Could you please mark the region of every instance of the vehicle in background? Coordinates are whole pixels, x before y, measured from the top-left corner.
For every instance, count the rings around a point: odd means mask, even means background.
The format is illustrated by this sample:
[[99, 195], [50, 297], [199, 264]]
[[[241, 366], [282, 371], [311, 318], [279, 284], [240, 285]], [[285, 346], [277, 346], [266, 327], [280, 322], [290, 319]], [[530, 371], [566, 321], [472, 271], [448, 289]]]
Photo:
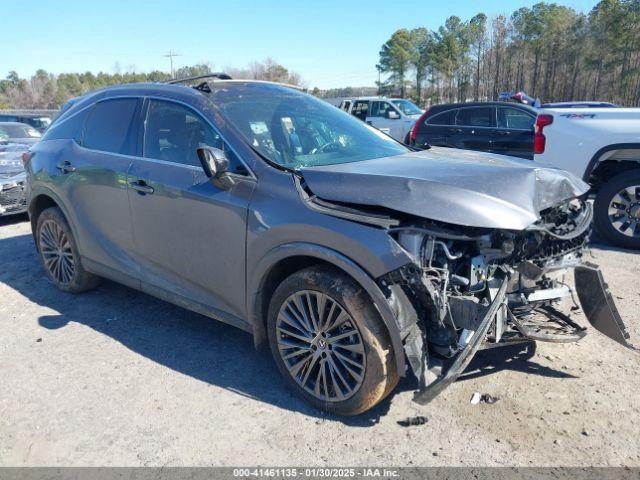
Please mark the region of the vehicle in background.
[[27, 211], [25, 181], [26, 183], [26, 173], [23, 166], [22, 157], [23, 153], [27, 151], [29, 145], [10, 143], [0, 135], [0, 216], [23, 213]]
[[594, 209], [594, 223], [599, 234], [612, 244], [628, 248], [640, 249], [640, 108], [561, 108], [557, 109], [540, 109], [536, 122], [534, 143], [535, 161], [564, 169], [578, 176], [591, 185], [591, 196], [595, 198]]
[[51, 123], [51, 117], [49, 116], [37, 114], [28, 114], [8, 113], [0, 112], [0, 122], [16, 122], [28, 124], [37, 130], [42, 133], [48, 128]]
[[439, 146], [486, 152], [519, 157], [529, 159], [533, 159], [533, 128], [536, 117], [536, 110], [526, 105], [504, 102], [473, 102], [469, 103], [445, 104], [433, 106], [426, 111], [415, 124], [410, 135], [410, 144], [417, 148], [423, 149], [429, 146]]
[[344, 100], [340, 103], [339, 108], [351, 114], [370, 125], [385, 133], [398, 141], [409, 144], [409, 134], [416, 120], [422, 115], [423, 111], [411, 101], [404, 99], [380, 97], [360, 97]]
[[12, 143], [17, 143], [31, 145], [39, 141], [42, 135], [40, 132], [30, 125], [17, 122], [0, 122], [0, 136]]
[[192, 88], [182, 85], [146, 84], [121, 85], [85, 95], [64, 112], [25, 157], [28, 182], [29, 213], [36, 247], [48, 279], [62, 291], [79, 292], [94, 288], [104, 276], [253, 333], [256, 346], [268, 340], [276, 364], [290, 386], [315, 407], [337, 414], [354, 415], [373, 407], [393, 390], [402, 375], [414, 375], [417, 392], [414, 400], [424, 405], [457, 379], [479, 349], [540, 341], [577, 342], [586, 332], [552, 307], [573, 293], [562, 281], [566, 273], [576, 272], [576, 293], [593, 326], [626, 346], [623, 324], [596, 268], [581, 263], [590, 232], [592, 206], [581, 199], [590, 187], [567, 172], [505, 157], [445, 148], [416, 152], [319, 99], [289, 87], [268, 82], [232, 80], [225, 74], [216, 74], [219, 80], [205, 81]]

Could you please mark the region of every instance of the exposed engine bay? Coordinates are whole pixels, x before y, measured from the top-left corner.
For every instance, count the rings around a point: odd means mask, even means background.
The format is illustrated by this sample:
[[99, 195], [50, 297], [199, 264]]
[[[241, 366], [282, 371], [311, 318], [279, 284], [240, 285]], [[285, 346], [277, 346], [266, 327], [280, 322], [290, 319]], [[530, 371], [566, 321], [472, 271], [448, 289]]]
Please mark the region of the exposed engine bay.
[[[566, 297], [578, 309], [578, 296], [581, 302], [596, 302], [601, 308], [603, 303], [610, 307], [606, 312], [600, 308], [598, 315], [606, 329], [599, 328], [595, 318], [588, 318], [595, 327], [622, 343], [628, 338], [612, 300], [606, 303], [608, 294], [597, 269], [582, 263], [588, 242], [592, 215], [591, 205], [578, 198], [541, 212], [539, 221], [522, 231], [460, 227], [424, 220], [387, 229], [415, 261], [377, 280], [392, 305], [399, 320], [408, 364], [421, 385], [415, 399], [419, 403], [427, 403], [461, 374], [477, 350], [502, 345], [534, 341], [573, 342], [583, 337], [586, 329], [575, 323], [568, 314], [555, 307]], [[583, 294], [573, 291], [568, 276], [576, 270], [576, 290], [602, 285], [602, 289]], [[589, 317], [589, 307], [583, 306]]]

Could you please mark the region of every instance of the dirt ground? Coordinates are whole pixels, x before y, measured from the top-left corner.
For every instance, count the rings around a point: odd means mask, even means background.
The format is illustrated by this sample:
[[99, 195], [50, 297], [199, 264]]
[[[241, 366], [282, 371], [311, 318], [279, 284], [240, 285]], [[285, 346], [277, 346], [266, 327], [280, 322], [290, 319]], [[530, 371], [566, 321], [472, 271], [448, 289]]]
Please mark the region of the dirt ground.
[[[363, 416], [345, 419], [328, 417], [309, 407], [287, 389], [266, 349], [256, 352], [248, 334], [111, 282], [80, 296], [60, 293], [46, 280], [38, 263], [26, 217], [0, 220], [0, 466], [236, 466], [259, 465], [282, 466], [497, 466], [640, 466], [640, 357], [593, 331], [581, 343], [569, 345], [539, 344], [534, 356], [520, 348], [479, 353], [463, 377], [430, 404], [422, 408], [412, 402], [411, 382], [403, 381], [394, 396]], [[594, 263], [600, 263], [634, 343], [640, 346], [640, 255], [599, 246], [593, 249]], [[471, 405], [469, 399], [475, 391], [501, 397], [494, 405]], [[428, 424], [404, 429], [395, 422], [411, 415], [428, 417]]]

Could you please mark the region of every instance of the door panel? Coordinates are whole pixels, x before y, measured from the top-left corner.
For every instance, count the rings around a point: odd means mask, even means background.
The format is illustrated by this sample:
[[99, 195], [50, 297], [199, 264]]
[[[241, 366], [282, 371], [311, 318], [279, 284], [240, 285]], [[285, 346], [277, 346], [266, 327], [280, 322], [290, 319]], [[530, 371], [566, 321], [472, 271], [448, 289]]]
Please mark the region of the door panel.
[[245, 251], [247, 210], [254, 181], [241, 179], [230, 190], [222, 190], [214, 186], [202, 170], [195, 167], [145, 159], [136, 159], [129, 171], [133, 182], [142, 181], [154, 190], [152, 194], [131, 189], [129, 194], [134, 228], [136, 257], [141, 266], [141, 278], [143, 285], [147, 283], [199, 303], [224, 311], [240, 318], [244, 318], [245, 294]]
[[535, 121], [535, 117], [519, 109], [507, 107], [499, 107], [497, 110], [497, 116], [498, 126], [494, 140], [493, 151], [499, 154], [521, 157], [527, 159], [533, 159], [533, 125]]
[[85, 147], [71, 140], [57, 162], [57, 174], [61, 180], [60, 190], [65, 203], [73, 206], [74, 223], [82, 256], [112, 271], [124, 274], [132, 280], [122, 279], [123, 283], [131, 283], [137, 276], [137, 269], [132, 261], [133, 237], [127, 189], [128, 173], [137, 145], [135, 131], [141, 100], [128, 98], [108, 100], [97, 103], [89, 113], [84, 125], [85, 134], [81, 141]]
[[130, 170], [130, 183], [129, 196], [133, 221], [136, 258], [141, 267], [142, 287], [155, 294], [158, 288], [178, 298], [206, 306], [241, 319], [245, 318], [245, 250], [247, 209], [255, 183], [252, 177], [230, 174], [233, 184], [224, 188], [215, 186], [205, 174], [197, 157], [197, 149], [206, 145], [226, 150], [230, 161], [230, 172], [240, 160], [226, 146], [217, 133], [201, 115], [183, 104], [151, 99], [148, 103], [145, 125], [143, 157], [134, 161]]
[[495, 107], [469, 107], [459, 109], [456, 119], [456, 126], [449, 129], [449, 142], [457, 148], [488, 152], [492, 151], [492, 142], [495, 129]]
[[127, 173], [132, 161], [131, 157], [120, 156], [82, 149], [81, 157], [76, 156], [73, 165], [76, 169], [67, 186], [68, 198], [78, 219], [78, 225], [81, 230], [82, 255], [114, 270], [122, 270], [126, 274], [135, 278], [138, 272], [131, 260], [130, 254], [133, 250], [133, 237], [127, 190], [128, 177]]
[[[371, 105], [370, 111], [366, 119], [366, 122], [395, 139], [400, 141], [403, 140], [403, 123], [400, 113], [389, 102], [383, 101], [373, 101]], [[387, 112], [392, 111], [398, 113], [398, 118], [387, 118]]]

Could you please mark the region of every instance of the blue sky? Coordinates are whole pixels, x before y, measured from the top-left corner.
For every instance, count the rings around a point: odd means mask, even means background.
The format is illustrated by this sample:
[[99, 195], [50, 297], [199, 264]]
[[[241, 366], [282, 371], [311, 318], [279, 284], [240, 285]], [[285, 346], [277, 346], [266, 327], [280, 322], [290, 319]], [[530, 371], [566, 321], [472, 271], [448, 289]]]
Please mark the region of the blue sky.
[[[272, 57], [285, 66], [300, 73], [310, 87], [328, 88], [349, 85], [356, 86], [373, 85], [377, 77], [375, 67], [380, 47], [396, 29], [424, 26], [435, 30], [451, 14], [467, 20], [480, 10], [490, 16], [500, 13], [509, 13], [522, 6], [529, 6], [537, 2], [526, 0], [484, 0], [480, 2], [468, 0], [421, 1], [387, 0], [352, 1], [342, 0], [313, 1], [297, 0], [230, 1], [154, 0], [63, 0], [33, 0], [27, 11], [21, 2], [3, 0], [2, 17], [11, 21], [2, 23], [2, 47], [0, 51], [0, 78], [12, 70], [29, 77], [39, 67], [51, 72], [113, 71], [117, 61], [124, 70], [133, 64], [137, 71], [169, 70], [169, 60], [162, 56], [170, 49], [182, 55], [174, 60], [177, 66], [209, 61], [219, 70], [226, 66], [243, 67], [251, 61]], [[558, 0], [555, 2], [588, 12], [597, 0]]]

